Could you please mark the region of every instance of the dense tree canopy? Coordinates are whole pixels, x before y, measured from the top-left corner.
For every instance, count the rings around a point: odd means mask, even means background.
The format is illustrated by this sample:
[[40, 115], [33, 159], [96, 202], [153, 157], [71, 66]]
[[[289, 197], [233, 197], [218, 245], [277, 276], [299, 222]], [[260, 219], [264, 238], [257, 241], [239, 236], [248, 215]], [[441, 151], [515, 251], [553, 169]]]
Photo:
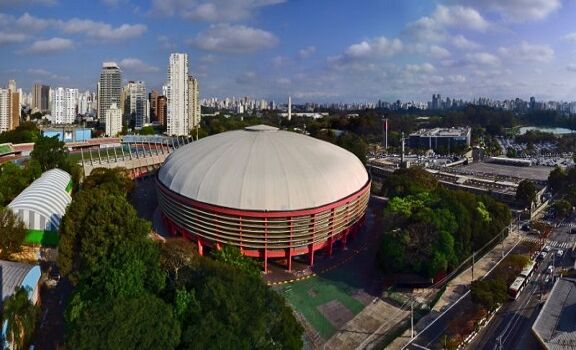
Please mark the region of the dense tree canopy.
[[40, 165], [37, 161], [31, 160], [21, 166], [11, 162], [7, 162], [0, 166], [0, 206], [8, 205], [12, 200], [34, 180], [41, 176], [42, 171]]
[[303, 345], [301, 337], [303, 331], [282, 297], [272, 290], [258, 277], [252, 276], [232, 266], [203, 257], [197, 257], [197, 263], [180, 271], [179, 278], [173, 297], [176, 313], [182, 320], [182, 348], [215, 349], [268, 349], [272, 348], [291, 349], [301, 349]]
[[389, 230], [383, 239], [377, 258], [379, 266], [385, 271], [393, 273], [406, 272], [413, 272], [426, 277], [434, 277], [439, 273], [451, 270], [470, 255], [473, 251], [481, 248], [509, 224], [511, 217], [509, 209], [504, 205], [487, 196], [478, 196], [462, 191], [454, 191], [438, 187], [435, 180], [422, 169], [414, 168], [397, 171], [386, 179], [383, 190], [390, 198], [384, 214], [389, 224]]
[[9, 208], [0, 208], [0, 259], [9, 259], [12, 254], [20, 252], [26, 235], [26, 227], [20, 218]]
[[35, 142], [40, 135], [40, 131], [34, 122], [24, 122], [17, 127], [13, 130], [0, 133], [0, 143], [12, 143], [14, 144]]
[[149, 294], [145, 294], [135, 297], [118, 297], [104, 303], [92, 306], [75, 322], [71, 326], [70, 335], [67, 340], [68, 349], [105, 350], [175, 349], [180, 341], [180, 326], [173, 314], [172, 307], [157, 297]]
[[47, 137], [41, 136], [36, 140], [34, 148], [30, 155], [32, 159], [38, 161], [43, 172], [60, 166], [65, 162], [67, 150], [66, 151], [65, 143], [59, 140], [57, 136], [51, 137]]
[[129, 194], [133, 190], [134, 186], [133, 180], [129, 176], [128, 171], [124, 168], [115, 168], [111, 169], [103, 168], [97, 168], [91, 171], [90, 176], [86, 178], [82, 184], [84, 190], [92, 189], [97, 187], [104, 190], [109, 193]]
[[532, 203], [534, 203], [536, 199], [537, 190], [533, 182], [529, 180], [522, 180], [518, 185], [516, 195], [516, 200], [522, 205], [527, 208], [531, 207]]
[[6, 339], [9, 344], [11, 349], [18, 350], [28, 349], [35, 328], [38, 315], [38, 309], [29, 299], [27, 290], [23, 288], [19, 288], [15, 293], [3, 302], [3, 321], [7, 321]]

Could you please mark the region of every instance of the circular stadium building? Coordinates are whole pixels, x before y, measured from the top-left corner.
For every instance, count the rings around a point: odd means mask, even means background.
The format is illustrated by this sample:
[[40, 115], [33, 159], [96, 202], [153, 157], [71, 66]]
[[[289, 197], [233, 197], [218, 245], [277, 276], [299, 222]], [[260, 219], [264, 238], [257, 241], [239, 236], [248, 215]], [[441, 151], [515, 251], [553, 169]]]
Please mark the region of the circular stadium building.
[[210, 136], [182, 147], [169, 156], [157, 174], [158, 199], [163, 219], [172, 234], [181, 235], [196, 242], [201, 255], [205, 246], [218, 249], [224, 245], [238, 246], [244, 255], [263, 258], [266, 271], [269, 258], [282, 258], [287, 260], [287, 269], [291, 270], [293, 256], [307, 254], [311, 266], [314, 261], [314, 252], [325, 248], [331, 255], [334, 242], [341, 240], [345, 244], [348, 235], [354, 232], [362, 220], [369, 199], [370, 179], [364, 166], [355, 155], [333, 144], [300, 134], [262, 125]]

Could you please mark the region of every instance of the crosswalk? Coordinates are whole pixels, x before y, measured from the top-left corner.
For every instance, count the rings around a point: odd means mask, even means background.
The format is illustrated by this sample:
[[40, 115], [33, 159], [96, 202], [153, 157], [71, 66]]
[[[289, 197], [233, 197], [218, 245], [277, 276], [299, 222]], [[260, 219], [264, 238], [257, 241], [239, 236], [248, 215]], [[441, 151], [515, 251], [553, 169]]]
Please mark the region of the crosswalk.
[[[545, 245], [548, 245], [553, 248], [557, 248], [566, 249], [571, 248], [574, 244], [574, 242], [570, 241], [566, 241], [562, 242], [554, 240], [550, 240], [548, 238], [545, 242]], [[530, 237], [523, 237], [523, 240], [525, 241], [539, 243], [542, 241], [537, 237], [532, 236]]]
[[576, 227], [576, 222], [562, 222], [557, 224], [557, 227]]

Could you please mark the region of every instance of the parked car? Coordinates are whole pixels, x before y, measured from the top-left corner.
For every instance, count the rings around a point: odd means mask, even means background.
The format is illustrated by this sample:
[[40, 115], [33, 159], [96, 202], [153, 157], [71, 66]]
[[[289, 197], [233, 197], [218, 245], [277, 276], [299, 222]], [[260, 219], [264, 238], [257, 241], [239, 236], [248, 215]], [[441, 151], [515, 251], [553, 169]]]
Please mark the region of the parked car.
[[537, 260], [541, 261], [545, 259], [547, 255], [547, 253], [546, 252], [542, 252], [538, 255]]

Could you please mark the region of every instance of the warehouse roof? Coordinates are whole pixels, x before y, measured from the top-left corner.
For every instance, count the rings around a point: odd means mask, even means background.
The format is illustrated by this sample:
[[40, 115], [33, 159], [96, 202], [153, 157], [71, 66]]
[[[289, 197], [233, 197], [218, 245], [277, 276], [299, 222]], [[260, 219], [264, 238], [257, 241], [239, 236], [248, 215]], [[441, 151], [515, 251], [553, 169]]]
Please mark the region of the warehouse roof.
[[61, 218], [66, 213], [66, 208], [71, 201], [71, 197], [69, 193], [71, 182], [71, 176], [65, 171], [58, 169], [52, 169], [43, 173], [41, 177], [37, 179], [25, 189], [7, 206], [20, 216], [27, 226], [28, 229], [39, 230], [57, 230], [59, 226]]
[[159, 181], [169, 189], [191, 199], [218, 206], [247, 210], [280, 211], [312, 208], [328, 204], [349, 196], [363, 188], [370, 181], [367, 172], [361, 161], [353, 154], [333, 144], [293, 132], [281, 131], [276, 128], [264, 125], [258, 125], [239, 130], [227, 132], [208, 137], [182, 147], [170, 155], [158, 174]]
[[0, 267], [2, 287], [2, 301], [13, 294], [20, 286], [27, 288], [34, 289], [39, 280], [41, 274], [39, 266], [1, 260], [0, 261]]
[[533, 332], [544, 348], [559, 350], [576, 348], [576, 322], [574, 321], [576, 317], [576, 280], [571, 278], [559, 278], [556, 282], [537, 318], [532, 327]]

